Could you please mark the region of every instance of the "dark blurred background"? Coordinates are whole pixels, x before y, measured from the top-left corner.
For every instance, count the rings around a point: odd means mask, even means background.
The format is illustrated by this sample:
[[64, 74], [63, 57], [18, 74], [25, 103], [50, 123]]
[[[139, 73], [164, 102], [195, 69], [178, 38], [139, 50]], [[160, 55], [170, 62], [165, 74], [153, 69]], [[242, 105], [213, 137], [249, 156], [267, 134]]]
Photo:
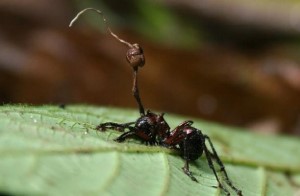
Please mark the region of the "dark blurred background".
[[146, 58], [146, 65], [139, 71], [140, 93], [146, 108], [192, 116], [236, 126], [251, 128], [252, 130], [267, 133], [280, 133], [300, 135], [300, 2], [295, 1], [241, 0], [232, 1], [222, 0], [202, 0], [198, 1], [188, 0], [183, 1], [177, 0], [122, 0], [92, 0], [81, 1], [63, 0], [29, 0], [25, 1], [9, 0], [1, 0], [0, 5], [0, 103], [61, 104], [71, 104], [80, 103], [138, 108], [131, 94], [132, 72], [125, 59], [126, 47], [118, 42], [106, 33], [101, 17], [93, 12], [86, 13], [69, 29], [69, 23], [79, 10], [88, 7], [93, 7], [103, 11], [113, 31], [122, 38], [131, 43], [138, 43], [143, 47]]

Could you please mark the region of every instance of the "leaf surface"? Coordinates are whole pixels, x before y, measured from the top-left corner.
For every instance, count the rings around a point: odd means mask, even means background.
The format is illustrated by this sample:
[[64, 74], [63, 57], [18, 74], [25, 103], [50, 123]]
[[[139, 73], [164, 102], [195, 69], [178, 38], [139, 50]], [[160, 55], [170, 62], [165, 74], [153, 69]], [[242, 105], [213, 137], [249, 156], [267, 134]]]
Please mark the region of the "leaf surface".
[[[191, 170], [200, 183], [193, 182], [182, 172], [183, 160], [175, 152], [165, 148], [146, 146], [133, 139], [120, 144], [113, 141], [120, 133], [113, 131], [108, 131], [104, 133], [97, 132], [95, 128], [99, 123], [110, 121], [123, 123], [135, 121], [138, 115], [136, 111], [112, 108], [104, 108], [89, 106], [67, 106], [65, 110], [55, 106], [43, 106], [39, 107], [27, 106], [8, 106], [0, 106], [0, 193], [30, 195], [186, 195], [225, 195], [222, 191], [213, 187], [218, 184], [212, 172], [208, 167], [205, 156], [201, 157], [191, 165]], [[300, 139], [281, 136], [265, 136], [251, 133], [229, 127], [193, 119], [195, 127], [199, 128], [212, 139], [217, 151], [224, 163], [229, 176], [237, 187], [241, 189], [246, 196], [267, 195], [294, 195], [299, 192], [300, 160]], [[188, 118], [172, 115], [166, 115], [166, 119], [172, 128]]]

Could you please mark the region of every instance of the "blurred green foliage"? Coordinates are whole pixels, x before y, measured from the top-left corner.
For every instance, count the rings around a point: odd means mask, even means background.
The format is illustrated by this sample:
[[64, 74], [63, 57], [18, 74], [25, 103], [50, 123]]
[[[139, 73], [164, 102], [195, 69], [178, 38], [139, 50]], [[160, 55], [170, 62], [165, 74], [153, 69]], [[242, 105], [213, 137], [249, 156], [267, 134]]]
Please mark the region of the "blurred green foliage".
[[[78, 11], [85, 8], [90, 7], [103, 11], [107, 19], [112, 27], [115, 28], [121, 27], [138, 33], [154, 42], [174, 47], [187, 48], [185, 49], [196, 47], [201, 41], [202, 34], [197, 27], [195, 29], [195, 22], [178, 15], [178, 13], [167, 7], [154, 1], [146, 0], [136, 0], [128, 1], [128, 0], [120, 2], [116, 7], [112, 8], [109, 2], [101, 1], [92, 0], [88, 1], [76, 1]], [[86, 14], [85, 19], [92, 25], [98, 28], [104, 29], [104, 25], [99, 25], [101, 18], [95, 14]], [[130, 8], [119, 11], [124, 4]]]

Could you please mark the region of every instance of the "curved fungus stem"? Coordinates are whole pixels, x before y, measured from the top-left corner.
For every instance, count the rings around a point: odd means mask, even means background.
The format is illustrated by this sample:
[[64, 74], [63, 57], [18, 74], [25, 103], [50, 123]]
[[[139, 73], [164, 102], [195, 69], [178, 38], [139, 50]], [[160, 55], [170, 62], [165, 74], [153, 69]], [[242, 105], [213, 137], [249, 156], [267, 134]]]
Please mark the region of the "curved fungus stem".
[[139, 107], [139, 111], [141, 116], [145, 115], [144, 108], [140, 98], [137, 81], [137, 76], [138, 68], [144, 66], [145, 62], [145, 58], [144, 56], [143, 49], [136, 43], [132, 44], [120, 38], [114, 33], [112, 32], [104, 15], [102, 11], [92, 8], [86, 8], [79, 12], [72, 20], [69, 25], [69, 27], [73, 27], [72, 26], [78, 19], [85, 12], [90, 10], [95, 12], [102, 16], [103, 21], [109, 34], [119, 41], [120, 42], [128, 46], [129, 48], [126, 54], [126, 59], [133, 69], [134, 74], [133, 75], [133, 86], [132, 91], [133, 95], [137, 102]]
[[92, 10], [90, 11], [95, 11], [97, 13], [102, 16], [103, 21], [105, 24], [107, 31], [116, 39], [120, 42], [126, 45], [131, 48], [134, 46], [131, 43], [127, 42], [124, 40], [120, 38], [114, 33], [111, 30], [106, 19], [103, 14], [102, 11], [92, 8], [86, 8], [84, 9], [77, 14], [71, 22], [70, 21], [69, 27], [73, 27], [71, 26], [78, 20], [79, 16], [80, 16], [87, 11]]

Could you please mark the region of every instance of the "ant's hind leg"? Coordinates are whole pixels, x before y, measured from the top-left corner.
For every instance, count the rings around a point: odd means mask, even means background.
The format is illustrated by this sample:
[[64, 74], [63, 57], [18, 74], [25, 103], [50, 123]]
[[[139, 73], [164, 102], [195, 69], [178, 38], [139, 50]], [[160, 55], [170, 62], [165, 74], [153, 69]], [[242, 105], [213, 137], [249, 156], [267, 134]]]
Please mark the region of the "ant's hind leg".
[[208, 164], [210, 168], [213, 172], [216, 179], [218, 183], [219, 188], [221, 188], [226, 194], [228, 196], [230, 195], [229, 191], [222, 185], [218, 176], [212, 160], [211, 154], [205, 145], [204, 146], [204, 150], [208, 163]]
[[106, 131], [107, 129], [111, 129], [116, 130], [121, 132], [125, 132], [123, 131], [127, 128], [130, 129], [130, 126], [136, 122], [133, 122], [125, 123], [121, 124], [112, 122], [105, 122], [107, 123], [102, 123], [97, 126], [96, 129], [100, 131]]
[[217, 163], [220, 167], [220, 171], [223, 172], [225, 178], [225, 182], [236, 192], [238, 196], [243, 196], [242, 191], [235, 187], [229, 178], [227, 173], [225, 169], [225, 167], [223, 163], [219, 157], [210, 139], [207, 135], [204, 135], [205, 139], [208, 140], [208, 141], [213, 153], [212, 153], [207, 150], [207, 152], [209, 155], [209, 156], [214, 158], [217, 162]]
[[186, 175], [188, 175], [193, 181], [198, 182], [198, 181], [192, 174], [189, 169], [189, 161], [188, 160], [184, 160], [186, 161], [184, 167], [182, 169]]

